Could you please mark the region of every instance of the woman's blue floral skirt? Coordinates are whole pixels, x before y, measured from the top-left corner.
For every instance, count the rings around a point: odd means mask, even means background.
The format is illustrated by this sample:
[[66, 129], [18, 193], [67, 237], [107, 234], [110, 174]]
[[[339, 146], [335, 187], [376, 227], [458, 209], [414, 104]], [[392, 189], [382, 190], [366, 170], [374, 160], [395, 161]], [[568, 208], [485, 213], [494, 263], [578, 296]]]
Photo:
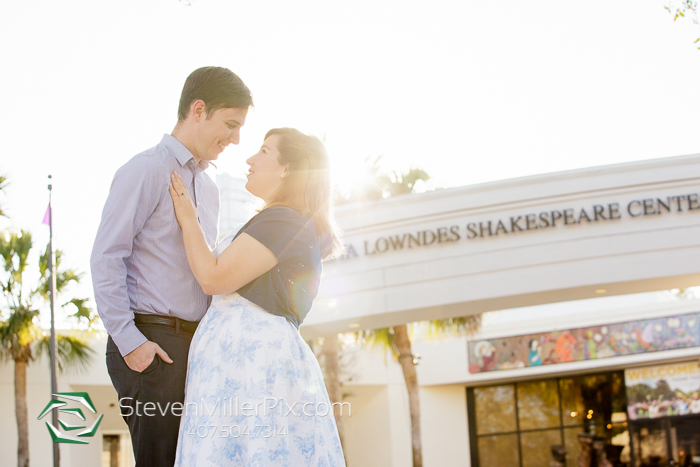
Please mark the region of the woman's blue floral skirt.
[[175, 465], [183, 467], [226, 466], [264, 467], [277, 466], [345, 466], [337, 428], [319, 365], [314, 355], [295, 327], [283, 317], [273, 315], [234, 292], [225, 296], [215, 296], [210, 307], [197, 329], [190, 348], [184, 407], [180, 427]]

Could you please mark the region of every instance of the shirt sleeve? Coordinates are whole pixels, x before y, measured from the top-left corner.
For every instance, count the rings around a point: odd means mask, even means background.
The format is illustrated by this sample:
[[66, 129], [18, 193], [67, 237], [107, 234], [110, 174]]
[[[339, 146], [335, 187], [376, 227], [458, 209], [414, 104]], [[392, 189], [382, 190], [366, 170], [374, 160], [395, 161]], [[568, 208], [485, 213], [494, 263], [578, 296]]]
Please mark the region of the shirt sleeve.
[[97, 309], [107, 331], [114, 341], [123, 357], [148, 340], [135, 326], [133, 313], [130, 308], [130, 298], [127, 291], [127, 271], [126, 262], [132, 252], [134, 239], [139, 233], [148, 219], [154, 211], [168, 185], [167, 172], [155, 157], [143, 156], [136, 156], [119, 169], [114, 177], [104, 209], [91, 256], [90, 264]]
[[303, 217], [295, 211], [289, 208], [275, 206], [263, 210], [250, 221], [241, 231], [246, 233], [256, 239], [271, 251], [280, 263], [293, 257], [305, 248], [313, 248], [313, 243], [305, 224], [312, 221]]

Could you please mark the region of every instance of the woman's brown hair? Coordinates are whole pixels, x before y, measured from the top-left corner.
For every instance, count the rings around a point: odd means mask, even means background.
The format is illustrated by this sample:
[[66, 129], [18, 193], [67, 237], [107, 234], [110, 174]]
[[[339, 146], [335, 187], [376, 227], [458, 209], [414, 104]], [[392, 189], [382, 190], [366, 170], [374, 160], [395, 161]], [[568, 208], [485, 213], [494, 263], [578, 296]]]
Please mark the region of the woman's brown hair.
[[319, 238], [322, 259], [328, 259], [337, 256], [342, 249], [339, 233], [333, 218], [331, 206], [332, 195], [331, 190], [329, 159], [324, 145], [317, 137], [304, 134], [294, 128], [279, 128], [269, 130], [264, 139], [274, 135], [280, 135], [277, 146], [280, 155], [279, 160], [280, 165], [289, 164], [289, 172], [283, 183], [266, 206], [287, 206], [312, 219]]

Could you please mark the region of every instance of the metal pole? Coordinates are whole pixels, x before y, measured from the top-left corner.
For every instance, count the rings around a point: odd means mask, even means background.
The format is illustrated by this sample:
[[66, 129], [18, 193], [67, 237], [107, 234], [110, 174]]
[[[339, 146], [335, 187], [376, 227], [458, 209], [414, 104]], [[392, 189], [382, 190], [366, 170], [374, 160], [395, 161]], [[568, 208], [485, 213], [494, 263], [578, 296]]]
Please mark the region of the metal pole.
[[[57, 339], [55, 327], [55, 301], [56, 279], [55, 260], [52, 239], [52, 203], [51, 199], [52, 191], [52, 184], [48, 184], [49, 196], [49, 220], [50, 236], [48, 257], [50, 276], [50, 299], [51, 319], [50, 342], [51, 389], [53, 399], [53, 394], [57, 392], [57, 361], [56, 357], [57, 345]], [[59, 443], [52, 442], [53, 446], [53, 463], [54, 467], [60, 467], [60, 458]], [[57, 411], [52, 411], [52, 423], [54, 427], [58, 428]], [[47, 178], [52, 179], [51, 174]]]

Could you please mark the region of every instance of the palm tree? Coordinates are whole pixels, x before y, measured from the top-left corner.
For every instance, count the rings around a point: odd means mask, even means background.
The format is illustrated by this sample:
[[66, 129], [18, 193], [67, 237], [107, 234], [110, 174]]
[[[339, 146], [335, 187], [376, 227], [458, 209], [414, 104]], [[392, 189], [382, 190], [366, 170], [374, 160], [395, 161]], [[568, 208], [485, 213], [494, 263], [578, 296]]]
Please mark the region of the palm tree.
[[360, 180], [356, 180], [348, 192], [342, 193], [336, 190], [335, 204], [338, 205], [383, 199], [393, 196], [412, 193], [416, 189], [418, 181], [427, 181], [430, 177], [424, 170], [417, 168], [412, 168], [405, 172], [394, 171], [389, 173], [382, 172], [381, 162], [382, 156], [370, 157], [365, 159], [364, 173]]
[[[0, 193], [4, 192], [8, 184], [7, 180], [5, 176], [0, 175]], [[8, 217], [2, 209], [2, 206], [0, 206], [0, 217]]]
[[320, 348], [319, 362], [323, 370], [324, 379], [330, 402], [333, 404], [334, 414], [341, 444], [344, 448], [344, 442], [340, 403], [342, 403], [341, 365], [339, 356], [340, 348], [340, 334], [333, 335], [315, 339], [311, 343], [313, 348]]
[[[62, 268], [61, 265], [63, 261], [64, 254], [62, 250], [56, 250], [54, 253], [54, 258], [56, 273], [56, 283], [57, 295], [63, 293], [68, 285], [72, 283], [79, 284], [85, 274], [74, 269]], [[74, 298], [60, 306], [63, 308], [74, 306], [76, 311], [69, 316], [79, 323], [85, 324], [88, 330], [92, 330], [94, 325], [98, 319], [98, 316], [93, 309], [87, 306], [88, 298]], [[47, 303], [50, 299], [49, 245], [48, 244], [39, 261], [39, 268], [41, 277], [37, 292]]]
[[[48, 288], [47, 255], [43, 255], [40, 260], [41, 278], [37, 288], [27, 291], [23, 281], [32, 244], [31, 233], [24, 231], [14, 234], [5, 231], [0, 237], [0, 256], [4, 272], [0, 285], [6, 302], [0, 309], [0, 359], [6, 360], [11, 359], [14, 363], [16, 417], [18, 432], [18, 467], [29, 467], [28, 421], [26, 387], [26, 368], [36, 357], [48, 352], [48, 340], [37, 323], [39, 312], [33, 301], [36, 298], [46, 297]], [[85, 341], [74, 336], [60, 335], [58, 339], [57, 357], [60, 371], [69, 366], [85, 367], [94, 352]], [[57, 294], [61, 292], [69, 283], [79, 281], [81, 275], [72, 270], [57, 272]], [[78, 311], [74, 316], [81, 314], [91, 315], [83, 301], [79, 301]], [[57, 271], [59, 267], [58, 260], [56, 266]], [[61, 255], [57, 253], [57, 260]]]
[[[413, 467], [422, 467], [422, 445], [420, 429], [420, 409], [419, 388], [415, 366], [419, 360], [419, 356], [415, 355], [412, 350], [409, 328], [413, 331], [423, 329], [428, 337], [437, 337], [448, 335], [468, 335], [477, 331], [481, 321], [480, 314], [463, 317], [429, 321], [422, 323], [404, 324], [387, 328], [361, 331], [357, 334], [359, 340], [373, 346], [391, 350], [401, 366], [408, 394], [411, 427]], [[414, 193], [418, 181], [427, 181], [430, 177], [423, 169], [412, 168], [406, 172], [393, 172], [383, 175], [380, 165], [381, 156], [374, 159], [366, 159], [366, 178], [364, 183], [354, 188], [351, 193], [336, 200], [336, 204], [382, 199], [397, 195]], [[333, 381], [327, 381], [328, 386], [336, 383]]]
[[480, 315], [472, 315], [468, 316], [399, 325], [387, 328], [365, 330], [358, 332], [358, 340], [374, 348], [389, 349], [401, 366], [408, 394], [409, 408], [411, 423], [412, 456], [414, 467], [422, 467], [422, 443], [420, 427], [420, 409], [419, 386], [415, 367], [419, 362], [420, 356], [413, 353], [410, 336], [419, 332], [428, 337], [436, 337], [466, 335], [472, 334], [479, 329], [481, 319]]

